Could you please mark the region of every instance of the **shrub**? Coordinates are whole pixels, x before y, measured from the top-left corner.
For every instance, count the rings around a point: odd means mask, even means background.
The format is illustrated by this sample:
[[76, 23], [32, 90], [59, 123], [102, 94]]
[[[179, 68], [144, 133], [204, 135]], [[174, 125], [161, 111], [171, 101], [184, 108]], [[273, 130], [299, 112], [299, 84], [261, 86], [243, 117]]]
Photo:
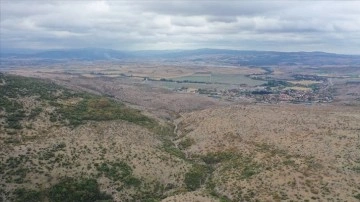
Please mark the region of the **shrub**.
[[192, 169], [187, 173], [185, 175], [185, 183], [188, 190], [193, 191], [199, 188], [205, 180], [209, 172], [209, 170], [206, 166], [200, 165], [193, 165]]
[[101, 163], [103, 164], [97, 166], [97, 170], [98, 170], [100, 174], [103, 174], [108, 178], [114, 181], [120, 181], [124, 183], [125, 185], [130, 186], [138, 187], [141, 183], [141, 181], [133, 176], [132, 173], [132, 169], [130, 166], [123, 162], [119, 161], [120, 162], [115, 162]]
[[36, 202], [41, 201], [41, 193], [39, 191], [29, 190], [23, 188], [19, 188], [15, 190], [14, 193], [16, 199], [14, 200], [17, 202]]
[[179, 142], [179, 147], [180, 149], [184, 149], [188, 148], [195, 143], [194, 139], [191, 138], [187, 138], [183, 140], [184, 141]]
[[95, 179], [82, 179], [76, 180], [72, 178], [65, 178], [57, 184], [51, 187], [49, 191], [49, 200], [53, 202], [61, 202], [65, 201], [70, 202], [83, 202], [103, 200], [108, 200], [112, 199], [112, 197], [101, 192], [100, 192], [98, 184]]
[[220, 152], [216, 153], [210, 153], [205, 156], [202, 157], [202, 160], [207, 164], [216, 164], [226, 160], [230, 160], [233, 156], [233, 154], [229, 152]]

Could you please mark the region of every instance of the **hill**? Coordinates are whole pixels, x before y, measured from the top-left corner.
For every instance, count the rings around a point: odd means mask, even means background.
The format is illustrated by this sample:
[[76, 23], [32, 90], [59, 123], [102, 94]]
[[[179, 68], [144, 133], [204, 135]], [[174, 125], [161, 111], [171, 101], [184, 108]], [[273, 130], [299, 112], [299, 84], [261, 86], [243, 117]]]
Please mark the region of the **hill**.
[[140, 110], [111, 98], [63, 87], [51, 81], [4, 74], [0, 75], [0, 201], [180, 201], [219, 201], [223, 202], [238, 201], [357, 201], [360, 197], [360, 152], [360, 109], [356, 106], [332, 105], [305, 105], [283, 104], [279, 105], [253, 104], [209, 105], [205, 108], [193, 108], [183, 111], [174, 111], [176, 119], [166, 119], [147, 111]]
[[159, 200], [175, 193], [187, 191], [184, 180], [186, 174], [191, 168], [194, 163], [184, 160], [182, 152], [175, 147], [171, 140], [174, 136], [171, 124], [165, 122], [161, 123], [150, 117], [144, 115], [138, 110], [133, 109], [110, 99], [86, 93], [72, 91], [47, 81], [1, 74], [0, 99], [1, 106], [0, 151], [1, 158], [0, 171], [1, 184], [0, 195], [1, 201], [93, 201], [100, 200], [123, 201], [150, 201]]
[[177, 120], [180, 138], [176, 142], [189, 158], [200, 159], [212, 168], [210, 178], [207, 182], [207, 186], [212, 187], [216, 192], [226, 196], [232, 201], [356, 201], [360, 195], [359, 181], [360, 177], [360, 124], [360, 112], [358, 107], [283, 105], [279, 106], [269, 105], [238, 105], [182, 114], [181, 118]]
[[86, 48], [84, 49], [65, 49], [44, 51], [36, 53], [20, 54], [11, 54], [3, 53], [1, 57], [4, 61], [20, 59], [33, 60], [44, 60], [44, 62], [51, 60], [73, 60], [88, 61], [107, 60], [144, 61], [152, 60], [171, 62], [187, 62], [208, 63], [217, 64], [240, 65], [360, 65], [360, 56], [356, 55], [347, 55], [319, 52], [286, 52], [264, 51], [249, 51], [237, 50], [215, 49], [178, 50], [167, 50], [159, 51], [155, 50], [141, 51], [121, 51], [108, 49], [90, 48]]

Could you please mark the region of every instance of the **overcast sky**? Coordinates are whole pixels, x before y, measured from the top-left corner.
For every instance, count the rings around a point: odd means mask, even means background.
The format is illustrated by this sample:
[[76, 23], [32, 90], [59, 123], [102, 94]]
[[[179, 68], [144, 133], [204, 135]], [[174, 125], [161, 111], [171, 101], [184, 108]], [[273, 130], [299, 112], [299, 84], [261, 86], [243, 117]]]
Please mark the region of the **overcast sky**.
[[153, 1], [149, 0], [115, 1], [99, 0], [83, 1], [64, 0], [60, 1], [6, 0], [1, 0], [1, 49], [15, 48], [42, 49], [73, 48], [95, 47], [123, 50], [168, 49], [222, 48], [244, 50], [308, 51], [321, 51], [360, 54], [360, 1], [295, 1], [291, 0], [275, 1], [234, 1], [216, 0], [180, 1], [163, 0]]

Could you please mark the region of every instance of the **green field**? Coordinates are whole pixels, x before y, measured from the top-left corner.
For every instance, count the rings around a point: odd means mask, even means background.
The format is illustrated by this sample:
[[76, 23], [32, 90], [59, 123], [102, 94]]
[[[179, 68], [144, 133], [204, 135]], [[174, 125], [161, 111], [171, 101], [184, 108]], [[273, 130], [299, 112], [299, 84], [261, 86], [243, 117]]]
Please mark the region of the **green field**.
[[178, 89], [183, 87], [188, 88], [194, 88], [199, 89], [197, 88], [206, 89], [212, 89], [216, 88], [221, 89], [226, 89], [230, 87], [232, 85], [226, 84], [215, 84], [197, 83], [181, 83], [165, 81], [160, 81], [156, 82], [153, 82], [150, 84], [159, 87], [161, 87], [169, 89]]
[[231, 84], [245, 84], [251, 86], [255, 86], [263, 84], [265, 82], [249, 78], [244, 75], [240, 74], [214, 74], [212, 75], [205, 75], [201, 76], [197, 75], [187, 76], [174, 78], [173, 80], [178, 81], [200, 82], [212, 83]]

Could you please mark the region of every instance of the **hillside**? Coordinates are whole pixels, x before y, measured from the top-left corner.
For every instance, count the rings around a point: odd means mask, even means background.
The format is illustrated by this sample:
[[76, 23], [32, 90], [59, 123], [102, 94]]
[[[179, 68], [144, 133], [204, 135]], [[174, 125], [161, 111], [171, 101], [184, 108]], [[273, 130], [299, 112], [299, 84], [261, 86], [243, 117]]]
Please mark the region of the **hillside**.
[[177, 120], [180, 137], [177, 141], [188, 158], [200, 159], [213, 169], [207, 186], [211, 186], [219, 193], [226, 196], [233, 201], [354, 201], [360, 197], [360, 151], [360, 109], [355, 107], [332, 106], [272, 105], [237, 105], [228, 107], [223, 107], [182, 114], [181, 118]]
[[1, 184], [0, 195], [1, 201], [91, 201], [108, 199], [112, 201], [156, 201], [179, 192], [187, 191], [184, 181], [185, 175], [194, 163], [184, 160], [183, 155], [172, 143], [173, 131], [171, 124], [160, 123], [123, 104], [101, 97], [85, 93], [77, 92], [64, 88], [47, 81], [1, 74], [0, 99], [1, 106], [0, 151], [1, 158], [0, 171]]
[[179, 118], [163, 120], [149, 111], [141, 111], [111, 98], [71, 89], [56, 84], [51, 81], [4, 74], [0, 74], [0, 201], [165, 201], [219, 201], [223, 202], [236, 201], [356, 201], [360, 199], [360, 110], [357, 106], [327, 105], [302, 105], [286, 104], [276, 105], [254, 104], [210, 105], [204, 109], [191, 109], [183, 111], [172, 111]]

